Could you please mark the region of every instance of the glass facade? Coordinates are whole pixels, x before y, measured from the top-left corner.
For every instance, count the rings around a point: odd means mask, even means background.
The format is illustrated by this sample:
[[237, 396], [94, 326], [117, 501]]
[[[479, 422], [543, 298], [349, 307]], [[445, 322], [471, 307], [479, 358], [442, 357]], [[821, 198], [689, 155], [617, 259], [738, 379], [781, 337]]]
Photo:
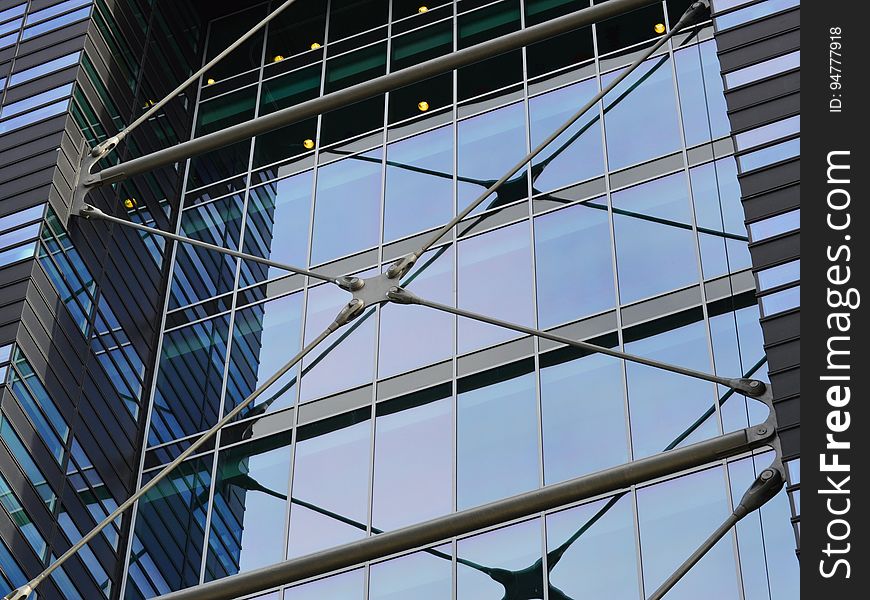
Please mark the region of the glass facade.
[[[369, 309], [348, 327], [333, 334], [194, 458], [138, 504], [123, 598], [142, 599], [293, 558], [582, 475], [761, 422], [767, 409], [721, 387], [616, 359], [557, 348], [510, 331], [417, 307], [387, 305]], [[669, 43], [420, 259], [404, 283], [425, 298], [529, 326], [556, 329], [628, 352], [722, 375], [767, 378], [756, 297], [737, 177], [748, 161], [740, 153], [793, 132], [793, 122], [732, 142], [712, 25], [709, 21]], [[673, 0], [306, 120], [188, 161], [179, 232], [204, 241], [331, 273], [371, 276], [417, 245], [471, 201], [656, 40], [655, 24], [671, 26], [689, 3]], [[732, 509], [754, 475], [772, 459], [764, 452], [732, 459], [381, 562], [267, 594], [259, 598], [512, 598], [647, 597]], [[341, 289], [252, 263], [181, 246], [176, 252], [144, 457], [143, 482], [243, 399], [330, 322], [349, 297]], [[296, 4], [201, 80], [194, 137], [574, 11], [587, 2], [516, 0], [415, 3], [379, 0], [331, 0], [324, 10]], [[780, 598], [796, 597], [798, 577], [784, 493], [721, 542], [667, 597]], [[279, 3], [262, 3], [210, 22], [207, 55], [214, 55]], [[796, 272], [791, 268], [758, 276], [774, 291]]]

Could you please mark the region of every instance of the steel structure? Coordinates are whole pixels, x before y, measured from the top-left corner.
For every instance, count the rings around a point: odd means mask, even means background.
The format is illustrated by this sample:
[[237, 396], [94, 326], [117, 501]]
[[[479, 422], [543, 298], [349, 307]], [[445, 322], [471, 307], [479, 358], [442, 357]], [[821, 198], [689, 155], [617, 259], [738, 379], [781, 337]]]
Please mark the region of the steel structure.
[[[772, 466], [762, 471], [731, 514], [649, 598], [659, 600], [743, 517], [762, 506], [778, 492], [785, 480], [770, 389], [766, 383], [750, 377], [761, 364], [742, 377], [727, 378], [650, 359], [512, 323], [420, 298], [404, 289], [400, 283], [421, 256], [571, 126], [672, 37], [710, 9], [709, 0], [695, 1], [671, 29], [535, 148], [413, 252], [396, 261], [384, 273], [364, 280], [354, 276], [336, 277], [191, 239], [110, 215], [84, 202], [89, 190], [276, 129], [293, 122], [331, 110], [581, 27], [651, 4], [651, 0], [613, 0], [420, 64], [414, 68], [386, 75], [94, 173], [93, 169], [127, 134], [207, 70], [294, 2], [288, 0], [123, 131], [82, 155], [73, 196], [73, 213], [87, 219], [102, 220], [332, 283], [351, 293], [352, 297], [329, 326], [226, 415], [35, 578], [7, 595], [3, 600], [26, 600], [39, 584], [251, 404], [332, 333], [363, 314], [364, 309], [389, 303], [419, 305], [571, 346], [726, 386], [729, 390], [718, 405], [737, 392], [764, 402], [770, 411], [765, 423], [676, 449], [710, 414], [709, 410], [660, 453], [602, 471], [386, 533], [379, 533], [361, 540], [267, 567], [161, 596], [161, 600], [225, 600], [347, 568], [360, 563], [427, 546], [452, 537], [637, 484], [770, 445], [776, 453]], [[572, 542], [611, 506], [617, 495], [571, 538]]]

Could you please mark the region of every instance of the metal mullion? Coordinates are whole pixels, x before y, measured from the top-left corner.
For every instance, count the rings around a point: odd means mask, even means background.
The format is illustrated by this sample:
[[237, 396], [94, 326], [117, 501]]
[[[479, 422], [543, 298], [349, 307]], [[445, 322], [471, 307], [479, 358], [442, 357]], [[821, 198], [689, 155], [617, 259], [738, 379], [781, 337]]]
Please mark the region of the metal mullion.
[[[452, 394], [451, 403], [451, 513], [458, 512], [459, 424], [458, 378], [459, 330], [459, 319], [454, 316], [451, 320], [453, 348], [451, 354], [451, 390]], [[451, 72], [452, 87], [451, 91], [452, 103], [451, 110], [453, 183], [451, 188], [453, 193], [452, 212], [454, 216], [458, 213], [459, 194], [458, 190], [459, 154], [458, 122], [459, 116], [458, 70], [454, 68]], [[458, 274], [459, 266], [459, 237], [456, 230], [452, 228], [450, 244], [453, 248], [452, 257], [452, 292], [451, 297], [455, 306], [459, 305]], [[451, 551], [451, 600], [458, 600], [458, 539], [453, 535], [450, 541]], [[458, 3], [452, 2], [452, 49], [455, 53], [459, 49]]]

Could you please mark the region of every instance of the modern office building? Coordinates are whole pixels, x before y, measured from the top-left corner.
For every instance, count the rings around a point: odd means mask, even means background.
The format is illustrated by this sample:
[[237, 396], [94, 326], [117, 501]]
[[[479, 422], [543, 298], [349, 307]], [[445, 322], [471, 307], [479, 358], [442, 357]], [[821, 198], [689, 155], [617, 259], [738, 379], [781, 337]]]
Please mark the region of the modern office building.
[[[79, 163], [86, 150], [111, 137], [284, 2], [145, 0], [0, 0], [0, 370], [0, 593], [25, 584], [243, 400], [328, 325], [351, 296], [329, 283], [70, 212]], [[788, 481], [785, 490], [730, 531], [666, 597], [781, 600], [798, 597], [799, 467], [799, 1], [713, 0], [713, 16], [679, 33], [423, 256], [403, 280], [408, 289], [429, 300], [708, 373], [771, 381]], [[330, 336], [221, 432], [36, 589], [40, 599], [145, 599], [221, 579], [557, 483], [765, 422], [767, 407], [720, 385], [517, 333], [422, 306], [376, 305]], [[668, 0], [469, 65], [90, 192], [87, 201], [111, 215], [220, 246], [327, 274], [372, 276], [419, 246], [672, 28], [691, 2]], [[775, 453], [766, 447], [301, 583], [250, 595], [261, 600], [647, 598], [728, 515]], [[100, 166], [119, 163], [602, 3], [586, 0], [298, 0], [132, 133]]]

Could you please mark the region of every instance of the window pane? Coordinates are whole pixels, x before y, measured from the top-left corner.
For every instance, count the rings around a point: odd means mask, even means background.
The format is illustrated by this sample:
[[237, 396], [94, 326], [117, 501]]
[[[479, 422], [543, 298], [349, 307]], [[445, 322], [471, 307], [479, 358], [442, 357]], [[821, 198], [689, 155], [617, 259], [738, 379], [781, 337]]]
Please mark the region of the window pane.
[[760, 297], [761, 312], [763, 316], [768, 316], [796, 308], [800, 306], [800, 286], [796, 286], [785, 290], [768, 295]]
[[735, 135], [737, 149], [743, 150], [795, 134], [800, 132], [800, 114], [792, 117], [784, 119]]
[[[499, 37], [520, 29], [520, 9], [518, 0], [504, 0], [481, 9], [458, 15], [458, 48], [463, 49]], [[521, 81], [523, 64], [521, 51], [517, 50], [485, 60], [458, 70], [458, 93], [460, 101], [480, 95]]]
[[790, 261], [790, 262], [763, 270], [758, 272], [757, 276], [759, 283], [759, 290], [761, 291], [787, 284], [800, 279], [800, 260]]
[[[536, 519], [459, 541], [457, 547], [459, 563], [457, 567], [457, 599], [462, 600], [497, 600], [503, 598], [542, 597], [543, 577], [542, 568], [533, 568], [542, 557], [541, 528], [540, 521]], [[514, 574], [525, 569], [530, 570], [521, 576]]]
[[[212, 22], [209, 30], [207, 60], [212, 59], [236, 41], [266, 16], [266, 5], [262, 4], [252, 8]], [[216, 64], [204, 77], [219, 80], [244, 72], [259, 66], [262, 61], [264, 30], [261, 29], [232, 53]]]
[[777, 144], [739, 156], [737, 159], [742, 172], [745, 172], [761, 168], [791, 158], [797, 157], [800, 153], [800, 139], [799, 138]]
[[617, 267], [621, 302], [628, 303], [698, 282], [698, 271], [688, 191], [684, 173], [678, 173], [612, 194], [617, 256]]
[[371, 422], [369, 409], [363, 409], [301, 428], [296, 448], [290, 517], [289, 558], [300, 556], [365, 537], [367, 519]]
[[675, 55], [681, 110], [687, 146], [692, 146], [729, 135], [730, 129], [719, 62], [716, 53], [716, 44], [712, 40], [678, 51]]
[[329, 23], [329, 38], [331, 42], [386, 24], [388, 16], [388, 3], [380, 0], [332, 0], [330, 4], [331, 8]]
[[789, 70], [798, 68], [800, 65], [800, 53], [798, 51], [774, 58], [725, 74], [725, 80], [726, 84], [729, 88], [733, 88], [775, 75]]
[[598, 199], [540, 216], [535, 219], [536, 278], [538, 293], [538, 311], [539, 325], [546, 328], [600, 312], [614, 307], [615, 301], [609, 222], [605, 200]]
[[789, 212], [748, 224], [751, 241], [756, 242], [799, 229], [800, 227], [800, 210], [794, 210]]
[[338, 600], [364, 600], [364, 588], [365, 572], [362, 568], [352, 571], [322, 579], [285, 590], [283, 600], [324, 600], [328, 598]]
[[[322, 4], [314, 2], [300, 2], [292, 4], [285, 9], [269, 24], [266, 54], [267, 63], [277, 55], [287, 57], [310, 50], [311, 43], [324, 44], [326, 14]], [[272, 6], [270, 10], [274, 10], [276, 6]]]
[[457, 482], [457, 506], [460, 510], [499, 499], [536, 488], [539, 484], [538, 421], [536, 407], [534, 374], [524, 373], [514, 365], [501, 370], [460, 382], [458, 401]]
[[452, 594], [451, 555], [450, 544], [428, 551], [423, 551], [376, 564], [371, 566], [369, 596], [370, 600], [404, 600], [413, 598], [415, 600], [445, 600], [450, 598]]

